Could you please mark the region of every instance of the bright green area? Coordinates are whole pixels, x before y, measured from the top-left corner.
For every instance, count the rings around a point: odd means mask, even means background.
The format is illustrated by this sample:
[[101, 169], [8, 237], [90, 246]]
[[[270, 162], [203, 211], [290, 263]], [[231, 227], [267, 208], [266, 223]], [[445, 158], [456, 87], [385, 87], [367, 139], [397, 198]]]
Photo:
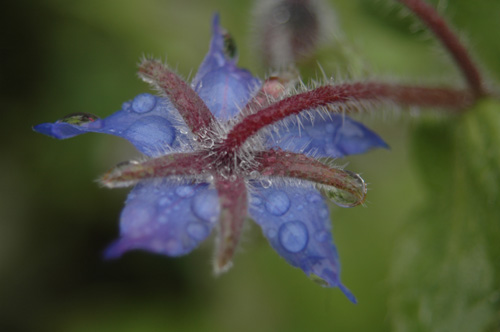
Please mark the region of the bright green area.
[[[342, 262], [343, 280], [358, 298], [359, 305], [353, 305], [338, 291], [321, 288], [277, 256], [255, 226], [249, 222], [233, 270], [218, 279], [211, 276], [212, 240], [188, 256], [175, 259], [134, 252], [115, 262], [101, 261], [101, 252], [118, 233], [118, 219], [127, 191], [101, 189], [93, 180], [115, 164], [139, 155], [125, 142], [111, 136], [87, 135], [65, 141], [56, 141], [31, 132], [31, 125], [57, 119], [72, 112], [89, 112], [105, 116], [120, 108], [122, 102], [150, 89], [135, 76], [136, 63], [143, 54], [164, 58], [184, 77], [193, 76], [209, 45], [211, 13], [220, 12], [223, 25], [233, 34], [240, 52], [240, 63], [262, 76], [270, 72], [258, 64], [259, 53], [252, 41], [252, 4], [249, 0], [132, 1], [80, 1], [42, 0], [10, 2], [4, 8], [1, 75], [2, 89], [1, 101], [4, 124], [0, 173], [0, 331], [126, 331], [498, 331], [500, 252], [500, 109], [498, 101], [484, 100], [462, 116], [437, 115], [410, 116], [407, 110], [376, 109], [359, 117], [383, 136], [391, 146], [391, 151], [378, 151], [350, 158], [348, 169], [361, 173], [370, 186], [366, 207], [347, 209], [332, 207], [334, 234]], [[317, 58], [328, 75], [361, 79], [367, 75], [406, 82], [459, 84], [461, 79], [448, 57], [424, 31], [410, 32], [414, 19], [398, 17], [399, 8], [388, 1], [356, 0], [332, 0], [342, 30], [341, 43], [326, 45]], [[500, 1], [453, 0], [443, 9], [470, 45], [487, 77], [494, 83], [500, 79], [500, 45], [498, 41]], [[321, 77], [315, 60], [308, 61], [301, 71], [312, 78]]]

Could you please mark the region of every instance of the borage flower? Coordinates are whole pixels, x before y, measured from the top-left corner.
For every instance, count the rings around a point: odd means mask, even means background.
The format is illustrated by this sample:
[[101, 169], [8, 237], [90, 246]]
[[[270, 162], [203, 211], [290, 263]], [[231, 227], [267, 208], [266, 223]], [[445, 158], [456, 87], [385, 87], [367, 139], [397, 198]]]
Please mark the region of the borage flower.
[[[135, 185], [128, 197], [120, 220], [120, 238], [106, 250], [106, 257], [118, 257], [128, 250], [139, 249], [171, 256], [185, 255], [198, 246], [217, 225], [216, 251], [214, 263], [215, 273], [221, 273], [230, 267], [245, 219], [249, 216], [260, 226], [271, 245], [288, 263], [303, 270], [308, 275], [325, 287], [339, 287], [350, 300], [355, 302], [355, 298], [339, 279], [340, 268], [337, 251], [332, 239], [330, 216], [327, 204], [320, 191], [341, 206], [353, 206], [363, 203], [367, 190], [360, 175], [329, 165], [325, 161], [351, 154], [362, 153], [372, 148], [387, 146], [377, 135], [359, 123], [345, 116], [321, 111], [314, 107], [323, 105], [283, 97], [287, 89], [284, 80], [274, 77], [262, 83], [247, 71], [236, 67], [236, 50], [229, 34], [221, 29], [217, 15], [213, 22], [213, 35], [209, 51], [190, 86], [158, 61], [145, 59], [140, 65], [139, 75], [162, 93], [164, 97], [142, 94], [123, 104], [123, 109], [104, 119], [88, 114], [79, 113], [70, 115], [52, 124], [46, 123], [33, 127], [36, 131], [60, 139], [68, 138], [87, 132], [107, 133], [125, 138], [148, 157], [145, 161], [122, 163], [103, 176], [99, 182], [111, 188]], [[307, 116], [297, 115], [307, 109]]]

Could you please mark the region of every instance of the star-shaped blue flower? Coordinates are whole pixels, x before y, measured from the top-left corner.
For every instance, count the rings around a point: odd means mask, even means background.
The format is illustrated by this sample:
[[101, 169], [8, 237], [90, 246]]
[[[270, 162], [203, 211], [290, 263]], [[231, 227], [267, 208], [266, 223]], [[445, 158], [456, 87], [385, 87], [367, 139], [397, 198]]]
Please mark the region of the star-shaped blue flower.
[[216, 272], [222, 272], [230, 266], [244, 221], [248, 215], [260, 226], [271, 245], [288, 263], [303, 270], [310, 277], [327, 287], [338, 287], [355, 303], [355, 298], [340, 280], [340, 266], [336, 248], [333, 243], [329, 210], [321, 191], [341, 206], [353, 206], [363, 203], [366, 190], [363, 180], [357, 174], [330, 166], [314, 158], [337, 158], [352, 154], [363, 153], [370, 149], [387, 146], [381, 138], [361, 124], [345, 116], [324, 112], [315, 117], [291, 116], [308, 109], [312, 112], [317, 110], [316, 104], [301, 99], [307, 106], [287, 114], [289, 98], [284, 97], [287, 83], [275, 77], [262, 82], [243, 69], [238, 68], [234, 44], [228, 33], [219, 26], [219, 18], [215, 15], [210, 49], [190, 86], [156, 60], [144, 60], [140, 67], [139, 74], [165, 95], [160, 97], [145, 93], [122, 105], [122, 109], [104, 119], [85, 113], [72, 114], [56, 122], [37, 125], [33, 130], [62, 140], [88, 132], [105, 133], [125, 138], [147, 157], [147, 161], [122, 163], [101, 178], [101, 183], [108, 187], [135, 186], [128, 196], [120, 221], [120, 238], [107, 249], [106, 257], [118, 257], [128, 250], [139, 249], [170, 256], [186, 255], [209, 236], [216, 225], [218, 233], [215, 266]]

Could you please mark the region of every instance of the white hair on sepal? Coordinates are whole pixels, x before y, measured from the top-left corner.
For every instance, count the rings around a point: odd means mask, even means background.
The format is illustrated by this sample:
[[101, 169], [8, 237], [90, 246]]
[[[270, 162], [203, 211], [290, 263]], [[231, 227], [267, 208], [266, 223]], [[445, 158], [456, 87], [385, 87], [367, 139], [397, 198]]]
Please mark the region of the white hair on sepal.
[[304, 153], [304, 152], [311, 143], [312, 141], [312, 139], [308, 141], [303, 143], [299, 148], [299, 153]]

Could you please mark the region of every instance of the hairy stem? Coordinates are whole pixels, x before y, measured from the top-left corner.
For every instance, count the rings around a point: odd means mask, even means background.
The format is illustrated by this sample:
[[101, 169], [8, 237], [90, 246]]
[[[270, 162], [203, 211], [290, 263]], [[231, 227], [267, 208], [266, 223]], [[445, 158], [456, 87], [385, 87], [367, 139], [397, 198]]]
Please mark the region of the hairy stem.
[[406, 6], [422, 20], [441, 42], [451, 55], [462, 72], [471, 90], [474, 94], [476, 98], [487, 94], [484, 84], [479, 71], [477, 67], [472, 60], [464, 45], [460, 41], [456, 34], [454, 34], [446, 22], [433, 7], [432, 7], [423, 0], [397, 0]]
[[279, 150], [268, 150], [258, 154], [256, 158], [260, 164], [258, 170], [261, 175], [266, 176], [274, 176], [294, 178], [309, 181], [329, 187], [341, 193], [344, 198], [342, 204], [346, 207], [350, 207], [362, 204], [364, 202], [366, 193], [366, 187], [363, 180], [357, 174], [340, 169], [330, 167], [313, 158], [300, 154]]
[[214, 270], [217, 275], [228, 270], [231, 266], [232, 258], [235, 252], [240, 236], [244, 221], [248, 212], [248, 196], [245, 182], [243, 178], [239, 177], [234, 181], [226, 179], [220, 176], [216, 176], [215, 183], [219, 198], [221, 212], [219, 219], [219, 228], [218, 233], [216, 255], [214, 263]]
[[158, 61], [152, 60], [144, 60], [139, 67], [139, 75], [144, 79], [162, 90], [167, 95], [169, 99], [178, 111], [194, 135], [205, 135], [209, 128], [216, 123], [215, 118], [203, 101], [189, 85]]
[[356, 83], [333, 86], [325, 86], [289, 97], [284, 99], [245, 117], [232, 128], [222, 145], [222, 149], [228, 151], [237, 151], [249, 138], [268, 125], [275, 123], [289, 116], [298, 114], [304, 111], [327, 105], [345, 105], [351, 102], [361, 101], [382, 102], [390, 102], [406, 106], [435, 107], [446, 108], [454, 110], [460, 110], [474, 103], [474, 97], [471, 92], [462, 90], [453, 89], [395, 85], [375, 82], [367, 83]]
[[141, 163], [127, 163], [118, 165], [100, 178], [99, 181], [103, 186], [110, 188], [127, 187], [135, 184], [143, 179], [173, 176], [192, 176], [199, 175], [206, 171], [206, 167], [207, 163], [200, 154], [194, 153], [173, 153], [157, 158], [151, 159]]

